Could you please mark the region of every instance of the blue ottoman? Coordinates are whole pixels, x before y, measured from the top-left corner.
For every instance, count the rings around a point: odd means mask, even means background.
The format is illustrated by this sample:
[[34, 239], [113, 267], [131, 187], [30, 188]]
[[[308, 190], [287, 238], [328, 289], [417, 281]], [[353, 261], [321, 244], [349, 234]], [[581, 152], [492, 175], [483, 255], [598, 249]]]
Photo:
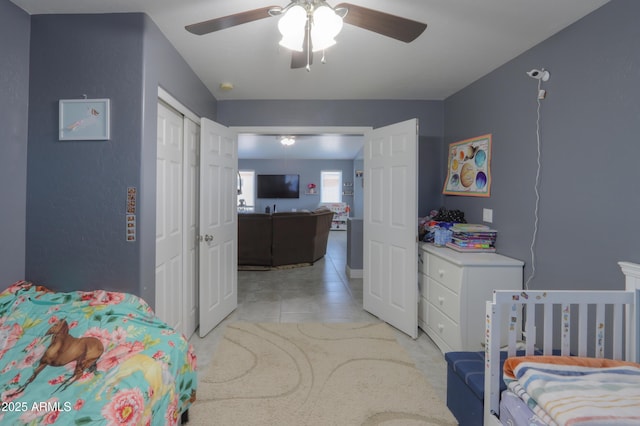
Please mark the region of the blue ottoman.
[[[449, 352], [444, 355], [447, 362], [447, 406], [459, 422], [460, 426], [483, 426], [484, 385], [484, 351], [478, 352]], [[506, 358], [506, 352], [501, 352], [501, 370]], [[506, 389], [506, 385], [501, 381], [501, 391]]]

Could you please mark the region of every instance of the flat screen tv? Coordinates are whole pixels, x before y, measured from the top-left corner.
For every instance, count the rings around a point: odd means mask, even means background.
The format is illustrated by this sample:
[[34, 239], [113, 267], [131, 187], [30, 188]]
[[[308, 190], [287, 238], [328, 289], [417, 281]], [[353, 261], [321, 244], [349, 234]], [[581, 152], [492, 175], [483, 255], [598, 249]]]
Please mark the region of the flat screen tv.
[[299, 198], [299, 175], [295, 174], [285, 174], [271, 175], [264, 174], [260, 175], [257, 175], [257, 198]]

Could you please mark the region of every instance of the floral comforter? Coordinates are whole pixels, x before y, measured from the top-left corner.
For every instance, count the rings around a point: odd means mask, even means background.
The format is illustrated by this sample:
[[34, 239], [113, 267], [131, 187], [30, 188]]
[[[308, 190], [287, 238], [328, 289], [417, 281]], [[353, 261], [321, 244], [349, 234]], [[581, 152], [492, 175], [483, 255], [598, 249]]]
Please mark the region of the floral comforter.
[[49, 424], [70, 425], [173, 425], [178, 423], [180, 416], [195, 399], [196, 379], [196, 360], [192, 348], [184, 338], [156, 317], [145, 301], [131, 294], [104, 291], [57, 293], [25, 281], [19, 281], [0, 294], [0, 424], [23, 425]]

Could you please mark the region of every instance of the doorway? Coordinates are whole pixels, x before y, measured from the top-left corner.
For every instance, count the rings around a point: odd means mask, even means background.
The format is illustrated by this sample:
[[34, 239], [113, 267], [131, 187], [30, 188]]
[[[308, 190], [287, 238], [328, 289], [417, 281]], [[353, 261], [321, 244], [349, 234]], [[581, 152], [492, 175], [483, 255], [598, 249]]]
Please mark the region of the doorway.
[[[364, 240], [364, 309], [415, 338], [417, 334], [417, 228], [417, 209], [392, 202], [396, 199], [407, 201], [412, 197], [417, 198], [417, 119], [377, 129], [359, 128], [365, 136], [364, 174], [370, 176], [369, 187], [386, 188], [379, 191], [367, 191], [365, 197], [366, 211], [376, 213], [365, 217]], [[195, 298], [199, 312], [200, 336], [204, 336], [237, 307], [237, 203], [236, 180], [238, 161], [237, 133], [241, 133], [241, 129], [230, 129], [203, 118], [201, 122], [200, 173], [200, 208], [198, 233], [193, 239], [206, 247], [198, 246], [200, 256], [198, 272], [199, 280], [195, 287], [199, 297]], [[184, 257], [167, 255], [160, 258], [156, 272], [166, 278], [165, 290], [176, 286], [169, 278], [182, 278], [185, 272]], [[180, 225], [184, 237], [184, 212], [171, 211], [170, 206], [183, 206], [183, 193], [170, 202], [163, 204], [165, 198], [158, 193], [158, 205], [173, 214], [162, 219], [170, 232]], [[163, 315], [172, 315], [170, 325], [176, 324], [178, 329], [184, 327], [185, 298], [179, 297], [178, 313], [166, 313], [176, 307], [165, 295], [165, 300], [155, 305]], [[158, 179], [158, 189], [173, 188], [182, 189], [185, 181], [183, 168], [167, 167], [168, 176], [180, 175], [166, 184], [165, 179]], [[288, 128], [268, 128], [273, 135], [288, 132], [343, 132], [344, 128]], [[396, 235], [393, 228], [402, 229], [405, 237], [400, 240], [377, 239], [376, 227], [389, 235]], [[176, 295], [191, 291], [179, 283]], [[177, 135], [179, 131], [171, 130], [168, 134]], [[403, 198], [394, 196], [402, 190]], [[163, 295], [166, 291], [157, 292], [157, 298]], [[165, 231], [163, 238], [174, 233]], [[163, 209], [158, 208], [159, 218]], [[257, 128], [248, 128], [254, 133]], [[179, 141], [179, 136], [170, 136]], [[203, 263], [203, 253], [207, 256]]]
[[417, 270], [417, 196], [418, 130], [417, 118], [377, 129], [365, 128], [252, 127], [234, 128], [239, 133], [279, 135], [342, 133], [365, 135], [364, 178], [368, 180], [363, 204], [364, 218], [364, 294], [363, 305], [365, 309], [414, 338], [418, 335], [417, 316], [418, 293]]
[[[300, 198], [293, 200], [280, 199], [277, 206], [279, 211], [287, 211], [291, 209], [313, 209], [320, 204], [321, 174], [322, 170], [343, 170], [343, 181], [347, 186], [341, 189], [345, 194], [342, 201], [350, 205], [351, 217], [362, 217], [362, 186], [355, 183], [361, 183], [361, 179], [353, 177], [358, 162], [357, 170], [361, 170], [364, 140], [364, 134], [371, 128], [361, 127], [264, 126], [266, 127], [231, 127], [238, 134], [239, 146], [239, 158], [242, 168], [267, 174], [288, 173], [300, 173]], [[273, 200], [258, 200], [254, 212], [262, 212], [267, 205], [273, 208]], [[295, 143], [291, 146], [283, 146], [280, 142], [281, 135], [291, 135], [295, 137]], [[311, 190], [306, 186], [311, 183], [317, 186]]]

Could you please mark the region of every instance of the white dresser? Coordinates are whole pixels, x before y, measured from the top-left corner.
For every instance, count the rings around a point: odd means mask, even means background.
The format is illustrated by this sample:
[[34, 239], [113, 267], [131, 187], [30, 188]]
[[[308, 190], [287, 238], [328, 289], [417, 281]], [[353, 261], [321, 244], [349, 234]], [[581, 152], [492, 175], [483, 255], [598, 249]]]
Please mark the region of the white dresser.
[[419, 311], [419, 325], [437, 345], [443, 353], [451, 351], [477, 351], [483, 349], [485, 329], [485, 301], [491, 300], [493, 290], [522, 290], [523, 268], [524, 262], [494, 253], [461, 253], [445, 247], [437, 247], [432, 244], [422, 243], [419, 252], [419, 284], [420, 288]]

